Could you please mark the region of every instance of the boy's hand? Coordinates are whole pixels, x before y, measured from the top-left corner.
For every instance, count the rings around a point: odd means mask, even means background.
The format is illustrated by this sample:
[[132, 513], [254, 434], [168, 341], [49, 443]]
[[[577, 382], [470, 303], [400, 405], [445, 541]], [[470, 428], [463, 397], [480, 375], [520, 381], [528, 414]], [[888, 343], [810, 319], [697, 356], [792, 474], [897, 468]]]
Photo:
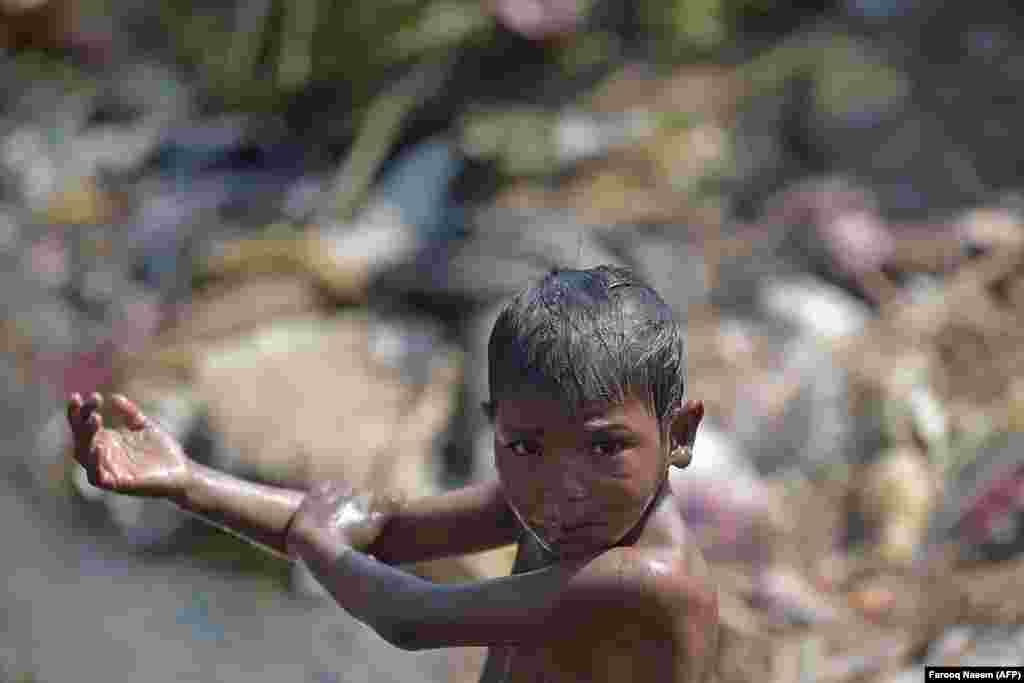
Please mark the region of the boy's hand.
[[95, 393], [84, 401], [79, 394], [71, 395], [68, 402], [68, 420], [73, 434], [75, 459], [85, 468], [90, 483], [100, 488], [126, 494], [177, 499], [184, 497], [190, 476], [190, 462], [177, 441], [159, 426], [144, 415], [137, 406], [121, 395], [112, 395], [112, 404], [127, 426], [117, 430], [103, 428], [103, 421], [99, 411], [103, 404], [102, 395]]
[[345, 547], [365, 552], [381, 534], [385, 525], [400, 504], [395, 499], [368, 493], [357, 493], [349, 486], [335, 482], [325, 482], [314, 487], [307, 493], [289, 525], [286, 541], [289, 555], [306, 558], [309, 552], [330, 555]]

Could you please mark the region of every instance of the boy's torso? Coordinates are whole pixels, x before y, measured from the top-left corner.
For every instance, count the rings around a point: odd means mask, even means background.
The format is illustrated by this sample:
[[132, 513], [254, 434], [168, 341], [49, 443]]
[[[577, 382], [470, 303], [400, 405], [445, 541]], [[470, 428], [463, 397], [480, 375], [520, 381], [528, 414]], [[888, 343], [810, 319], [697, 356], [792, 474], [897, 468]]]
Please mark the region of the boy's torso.
[[[571, 681], [585, 681], [589, 683], [643, 679], [669, 681], [675, 679], [666, 671], [671, 670], [675, 643], [667, 639], [636, 637], [643, 627], [630, 620], [630, 610], [624, 609], [620, 623], [596, 624], [585, 633], [563, 633], [546, 645], [490, 647], [480, 683], [567, 683]], [[542, 568], [551, 564], [552, 559], [529, 534], [524, 533], [520, 539], [512, 573], [517, 574]], [[657, 537], [660, 546], [672, 532], [656, 522], [644, 530], [637, 545], [643, 545], [646, 536]]]

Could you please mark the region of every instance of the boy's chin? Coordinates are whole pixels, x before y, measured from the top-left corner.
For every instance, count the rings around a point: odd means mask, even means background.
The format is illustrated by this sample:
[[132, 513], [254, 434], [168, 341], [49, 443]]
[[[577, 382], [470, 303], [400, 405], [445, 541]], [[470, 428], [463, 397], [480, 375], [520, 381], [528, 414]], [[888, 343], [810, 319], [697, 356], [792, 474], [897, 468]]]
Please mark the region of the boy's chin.
[[605, 524], [595, 524], [592, 528], [552, 540], [537, 536], [547, 551], [561, 559], [577, 559], [595, 556], [624, 543], [631, 533], [636, 529], [636, 525], [629, 527], [618, 533], [609, 534], [610, 529]]
[[607, 550], [608, 546], [590, 544], [574, 543], [564, 543], [553, 546], [552, 551], [559, 561], [573, 561], [584, 560], [599, 555]]
[[584, 538], [565, 538], [553, 543], [546, 544], [552, 554], [563, 560], [576, 560], [598, 555], [613, 547], [614, 543], [602, 539], [582, 537]]

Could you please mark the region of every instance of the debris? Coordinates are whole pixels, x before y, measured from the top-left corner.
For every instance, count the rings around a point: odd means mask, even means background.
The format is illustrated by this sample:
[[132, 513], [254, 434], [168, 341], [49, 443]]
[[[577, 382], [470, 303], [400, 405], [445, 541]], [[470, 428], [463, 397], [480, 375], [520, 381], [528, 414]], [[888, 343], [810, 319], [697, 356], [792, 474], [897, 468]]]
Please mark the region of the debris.
[[46, 210], [46, 219], [52, 223], [76, 225], [109, 223], [124, 213], [115, 199], [102, 191], [94, 178], [81, 178], [53, 195]]
[[863, 330], [871, 318], [871, 313], [867, 307], [838, 288], [811, 278], [789, 281], [770, 281], [765, 284], [761, 293], [762, 307], [770, 314], [794, 324], [816, 338], [826, 341], [830, 341], [857, 334]]
[[71, 0], [6, 0], [0, 4], [0, 49], [20, 50], [29, 48], [42, 49], [66, 48], [70, 43], [76, 22], [76, 3]]
[[[122, 390], [186, 442], [192, 457], [248, 477], [299, 487], [328, 476], [420, 496], [493, 475], [490, 428], [477, 406], [487, 396], [486, 339], [501, 302], [550, 268], [626, 264], [652, 283], [688, 326], [689, 395], [705, 401], [692, 467], [670, 475], [679, 507], [719, 581], [722, 681], [907, 682], [925, 665], [1013, 663], [1021, 648], [1024, 514], [1024, 222], [1015, 186], [1019, 161], [1005, 145], [1022, 121], [1012, 76], [1024, 50], [1004, 7], [922, 9], [904, 1], [849, 1], [827, 17], [790, 8], [765, 15], [757, 3], [721, 1], [613, 8], [573, 2], [399, 2], [389, 10], [317, 3], [291, 10], [263, 0], [208, 9], [186, 2], [109, 19], [140, 45], [115, 36], [117, 62], [65, 61], [62, 50], [89, 57], [85, 4], [0, 0], [0, 77], [10, 87], [0, 94], [0, 371], [8, 382], [13, 460], [4, 467], [12, 482], [83, 507], [82, 528], [102, 517], [138, 552], [196, 540], [175, 508], [99, 492], [72, 466], [58, 401], [67, 390]], [[416, 566], [413, 571], [441, 582], [507, 574], [514, 549]], [[639, 59], [655, 52], [723, 57], [657, 68]], [[176, 55], [148, 45], [147, 21], [172, 29]], [[454, 653], [452, 679], [479, 671], [479, 649]], [[316, 593], [309, 576], [296, 569], [291, 588]], [[192, 627], [209, 617], [199, 608], [181, 619]]]
[[866, 467], [859, 489], [864, 516], [877, 536], [874, 547], [883, 559], [894, 564], [910, 564], [924, 541], [930, 520], [941, 491], [935, 471], [920, 453], [905, 447], [882, 452]]

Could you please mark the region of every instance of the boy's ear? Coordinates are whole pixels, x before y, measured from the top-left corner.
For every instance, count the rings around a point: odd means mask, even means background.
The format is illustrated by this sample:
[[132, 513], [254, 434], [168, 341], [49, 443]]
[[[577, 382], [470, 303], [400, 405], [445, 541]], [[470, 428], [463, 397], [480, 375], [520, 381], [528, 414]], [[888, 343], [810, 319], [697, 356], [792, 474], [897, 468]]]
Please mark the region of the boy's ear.
[[702, 401], [696, 400], [688, 400], [672, 415], [669, 427], [669, 456], [670, 464], [680, 468], [684, 468], [691, 463], [693, 455], [693, 448], [698, 428], [704, 414], [704, 407]]

